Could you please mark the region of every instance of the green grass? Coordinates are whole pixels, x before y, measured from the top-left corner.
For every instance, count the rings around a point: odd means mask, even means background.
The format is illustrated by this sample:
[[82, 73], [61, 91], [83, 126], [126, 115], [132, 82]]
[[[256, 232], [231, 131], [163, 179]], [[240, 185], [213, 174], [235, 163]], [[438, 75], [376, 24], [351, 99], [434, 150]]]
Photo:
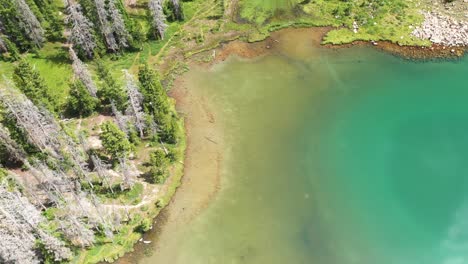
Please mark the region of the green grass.
[[[240, 0], [240, 18], [256, 26], [257, 31], [253, 31], [249, 37], [249, 41], [259, 41], [267, 37], [271, 31], [290, 26], [329, 26], [337, 28], [330, 31], [324, 39], [324, 44], [346, 44], [357, 40], [372, 41], [384, 40], [403, 45], [412, 45], [425, 46], [430, 45], [430, 41], [418, 39], [411, 34], [415, 27], [423, 22], [423, 17], [419, 12], [420, 8], [415, 1], [395, 0], [390, 1], [376, 0], [321, 0], [299, 1], [293, 0], [289, 1], [265, 0]], [[360, 26], [357, 34], [352, 31], [354, 20]]]
[[298, 0], [240, 0], [240, 17], [248, 21], [253, 22], [257, 24], [262, 24], [272, 17], [278, 13], [286, 10], [290, 10], [293, 6], [299, 2]]

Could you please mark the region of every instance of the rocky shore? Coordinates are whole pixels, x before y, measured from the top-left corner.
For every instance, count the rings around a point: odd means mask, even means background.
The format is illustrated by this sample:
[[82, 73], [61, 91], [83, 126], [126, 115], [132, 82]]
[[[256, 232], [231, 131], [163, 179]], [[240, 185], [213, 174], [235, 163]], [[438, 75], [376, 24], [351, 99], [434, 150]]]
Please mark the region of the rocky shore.
[[424, 12], [425, 19], [422, 25], [418, 27], [413, 31], [413, 35], [419, 38], [424, 39], [429, 39], [432, 43], [447, 46], [468, 46], [468, 21], [464, 20], [458, 20], [454, 18], [443, 15], [439, 13], [433, 12]]

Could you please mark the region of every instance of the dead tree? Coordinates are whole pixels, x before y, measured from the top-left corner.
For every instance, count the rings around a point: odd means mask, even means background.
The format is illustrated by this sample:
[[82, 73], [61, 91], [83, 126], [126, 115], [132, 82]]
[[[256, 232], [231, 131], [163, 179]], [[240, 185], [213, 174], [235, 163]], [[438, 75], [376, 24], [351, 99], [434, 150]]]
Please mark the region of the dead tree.
[[122, 190], [127, 189], [131, 189], [135, 183], [135, 176], [134, 172], [130, 166], [129, 167], [128, 162], [126, 158], [119, 158], [119, 164], [123, 178], [123, 182], [121, 186], [121, 188]]
[[73, 49], [73, 47], [69, 47], [69, 54], [72, 61], [72, 65], [73, 71], [76, 77], [84, 84], [88, 91], [93, 97], [97, 98], [97, 88], [93, 80], [92, 79], [91, 75], [87, 68], [87, 67], [78, 57]]
[[141, 138], [145, 137], [144, 136], [145, 122], [145, 114], [142, 107], [143, 100], [143, 96], [140, 92], [138, 86], [135, 81], [132, 75], [129, 74], [128, 71], [125, 71], [126, 80], [126, 84], [129, 101], [129, 105], [126, 111], [126, 114], [133, 117], [135, 126], [138, 130]]
[[[0, 185], [0, 235], [2, 239], [2, 243], [0, 243], [0, 259], [5, 259], [6, 264], [10, 262], [17, 263], [39, 263], [37, 255], [33, 251], [35, 248], [36, 239], [40, 239], [40, 241], [48, 252], [53, 255], [56, 261], [61, 261], [69, 259], [72, 255], [70, 249], [67, 248], [63, 242], [41, 230], [40, 224], [45, 221], [38, 209], [33, 206], [30, 202], [17, 191], [9, 191]], [[13, 242], [19, 240], [13, 249], [8, 242]]]
[[7, 114], [16, 121], [17, 126], [25, 132], [29, 142], [45, 153], [51, 154], [52, 156], [57, 158], [61, 157], [61, 145], [59, 139], [61, 129], [50, 113], [45, 109], [40, 109], [33, 104], [28, 98], [14, 90], [9, 82], [4, 89], [0, 89], [0, 100], [7, 111]]
[[110, 19], [110, 23], [112, 26], [112, 30], [117, 37], [118, 43], [121, 48], [125, 48], [129, 47], [129, 44], [131, 37], [129, 33], [126, 28], [124, 20], [120, 11], [116, 6], [115, 1], [117, 0], [109, 0], [108, 5], [108, 16]]
[[115, 120], [118, 126], [124, 133], [128, 135], [129, 131], [128, 130], [128, 122], [127, 117], [122, 114], [117, 108], [115, 105], [114, 101], [111, 101], [111, 106], [112, 112], [115, 118]]
[[152, 18], [152, 24], [154, 32], [158, 38], [163, 39], [164, 39], [165, 33], [167, 26], [166, 22], [166, 18], [164, 14], [162, 4], [162, 0], [149, 0], [148, 5]]
[[44, 31], [40, 23], [28, 5], [25, 0], [15, 0], [19, 22], [18, 26], [25, 32], [25, 36], [33, 42], [36, 47], [41, 47], [44, 40]]
[[170, 0], [173, 6], [174, 10], [173, 10], [175, 18], [180, 21], [184, 19], [181, 6], [180, 5], [179, 0]]
[[82, 8], [80, 4], [68, 1], [67, 13], [68, 13], [65, 21], [69, 26], [71, 31], [70, 33], [69, 40], [73, 45], [75, 47], [79, 48], [83, 52], [85, 56], [89, 58], [93, 58], [94, 54], [94, 50], [97, 46], [93, 32], [93, 23], [85, 16], [83, 14]]
[[101, 179], [107, 186], [112, 193], [114, 193], [110, 178], [108, 171], [109, 165], [104, 163], [99, 157], [95, 155], [91, 155], [91, 159], [93, 163], [94, 166], [94, 170], [98, 175]]
[[17, 161], [22, 161], [26, 159], [27, 155], [25, 151], [12, 139], [9, 132], [7, 128], [5, 128], [0, 122], [0, 144], [4, 145], [9, 155], [9, 159]]
[[4, 40], [2, 39], [5, 38], [1, 35], [1, 31], [0, 34], [0, 54], [3, 53], [9, 52], [8, 51], [8, 50]]
[[126, 28], [124, 20], [119, 10], [116, 5], [115, 0], [109, 0], [106, 5], [106, 1], [102, 0], [94, 0], [98, 17], [100, 24], [100, 28], [106, 43], [107, 48], [113, 52], [117, 51], [121, 48], [125, 48], [129, 47], [129, 43], [131, 39], [131, 37]]

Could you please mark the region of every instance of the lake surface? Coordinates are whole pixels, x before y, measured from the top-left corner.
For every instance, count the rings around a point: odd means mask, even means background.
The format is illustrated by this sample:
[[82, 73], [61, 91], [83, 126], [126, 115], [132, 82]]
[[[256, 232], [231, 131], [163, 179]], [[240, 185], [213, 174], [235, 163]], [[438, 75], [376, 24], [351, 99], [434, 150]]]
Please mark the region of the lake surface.
[[166, 263], [161, 258], [177, 264], [261, 263], [374, 264], [468, 264], [468, 60], [449, 62], [410, 62], [367, 48], [354, 48], [335, 51], [297, 42], [289, 45], [289, 49], [273, 51], [271, 55], [253, 60], [232, 58], [209, 69], [192, 69], [187, 75], [189, 89], [197, 89], [220, 113], [225, 140], [224, 158], [221, 174], [221, 189], [209, 206], [191, 222], [175, 233], [169, 245], [142, 259], [140, 263]]

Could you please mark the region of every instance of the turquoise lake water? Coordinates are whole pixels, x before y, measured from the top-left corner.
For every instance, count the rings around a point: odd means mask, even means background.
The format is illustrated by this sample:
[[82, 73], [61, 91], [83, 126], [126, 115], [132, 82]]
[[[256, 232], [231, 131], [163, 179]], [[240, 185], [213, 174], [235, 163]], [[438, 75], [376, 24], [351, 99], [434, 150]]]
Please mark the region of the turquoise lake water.
[[140, 263], [157, 263], [161, 255], [175, 263], [236, 263], [399, 264], [468, 264], [468, 59], [448, 62], [410, 62], [367, 48], [356, 48], [334, 51], [310, 46], [301, 50], [301, 55], [282, 51], [254, 60], [231, 59], [208, 70], [194, 69], [189, 72], [190, 88], [199, 90], [221, 113], [226, 143], [221, 179], [222, 187], [217, 197], [205, 211], [174, 236], [173, 240], [150, 257], [144, 258]]

